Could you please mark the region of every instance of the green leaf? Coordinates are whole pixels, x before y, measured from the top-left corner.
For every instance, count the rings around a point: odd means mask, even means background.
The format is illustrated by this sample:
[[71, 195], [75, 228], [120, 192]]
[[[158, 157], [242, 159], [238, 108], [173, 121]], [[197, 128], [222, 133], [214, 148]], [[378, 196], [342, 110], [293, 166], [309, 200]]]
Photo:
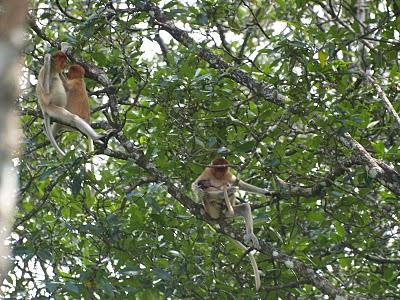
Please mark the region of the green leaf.
[[246, 153], [251, 151], [254, 147], [255, 146], [255, 142], [253, 141], [250, 141], [246, 142], [238, 144], [236, 148], [237, 148], [238, 152]]
[[344, 268], [348, 268], [351, 267], [351, 262], [352, 264], [353, 259], [349, 257], [343, 257], [338, 259], [340, 267]]
[[335, 223], [335, 227], [337, 234], [341, 237], [345, 237], [346, 234], [345, 229], [341, 223], [337, 222]]
[[176, 5], [177, 5], [177, 1], [170, 1], [165, 5], [163, 6], [163, 10], [169, 9], [170, 8]]
[[384, 270], [384, 274], [383, 276], [385, 280], [390, 281], [396, 277], [396, 276], [392, 267], [388, 265], [385, 265]]
[[80, 287], [76, 284], [70, 281], [68, 281], [63, 287], [63, 289], [71, 293], [78, 295], [80, 292]]
[[153, 271], [156, 277], [160, 279], [166, 280], [170, 280], [171, 279], [171, 275], [170, 273], [165, 271], [165, 270], [158, 268], [154, 268]]
[[81, 190], [82, 186], [81, 184], [82, 184], [83, 179], [84, 175], [83, 172], [79, 171], [81, 172], [76, 173], [73, 179], [71, 187], [72, 194], [75, 196], [79, 194]]
[[367, 129], [372, 128], [376, 125], [379, 124], [380, 120], [376, 120], [376, 121], [371, 122], [367, 125]]
[[56, 282], [52, 281], [46, 281], [46, 288], [49, 293], [53, 293], [54, 292], [59, 288], [60, 284]]
[[326, 64], [328, 56], [328, 53], [327, 53], [323, 51], [319, 51], [318, 54], [319, 61], [322, 67], [324, 67]]
[[308, 219], [311, 221], [319, 222], [324, 220], [325, 218], [326, 217], [322, 214], [316, 211], [312, 212], [311, 211], [308, 215]]
[[106, 65], [107, 61], [107, 56], [101, 52], [95, 52], [91, 54], [93, 55], [92, 56], [95, 61], [100, 65]]
[[196, 16], [196, 20], [199, 25], [207, 25], [209, 22], [207, 15], [206, 15], [202, 13], [201, 13]]
[[132, 89], [136, 87], [136, 78], [134, 77], [130, 77], [127, 81], [127, 86]]

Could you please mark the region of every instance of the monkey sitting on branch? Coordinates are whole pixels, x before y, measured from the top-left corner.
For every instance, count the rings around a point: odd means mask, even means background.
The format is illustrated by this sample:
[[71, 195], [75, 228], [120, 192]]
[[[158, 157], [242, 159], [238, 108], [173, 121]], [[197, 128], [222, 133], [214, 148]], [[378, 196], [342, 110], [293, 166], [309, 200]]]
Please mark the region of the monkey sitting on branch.
[[[211, 166], [207, 167], [193, 183], [192, 188], [198, 199], [202, 201], [204, 209], [208, 216], [213, 219], [217, 219], [224, 215], [226, 217], [242, 216], [244, 218], [246, 231], [244, 238], [247, 243], [251, 241], [254, 248], [259, 248], [259, 242], [253, 231], [253, 222], [250, 205], [247, 203], [239, 203], [236, 198], [235, 193], [239, 190], [265, 195], [270, 195], [269, 191], [254, 186], [236, 178], [229, 170], [229, 162], [223, 158], [218, 158], [212, 161]], [[260, 286], [260, 278], [257, 265], [253, 255], [249, 251], [249, 257], [254, 271], [256, 287], [257, 291]], [[249, 250], [242, 243], [235, 241], [238, 246], [245, 251]]]

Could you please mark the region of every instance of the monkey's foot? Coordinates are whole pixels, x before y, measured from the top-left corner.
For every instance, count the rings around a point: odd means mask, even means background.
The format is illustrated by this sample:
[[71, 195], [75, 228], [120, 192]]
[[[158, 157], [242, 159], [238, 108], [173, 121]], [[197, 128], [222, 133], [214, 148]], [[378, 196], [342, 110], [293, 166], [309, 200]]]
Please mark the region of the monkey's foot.
[[113, 128], [114, 129], [110, 129], [103, 133], [101, 138], [100, 139], [104, 141], [109, 139], [117, 133], [118, 131], [117, 129]]
[[227, 190], [228, 195], [230, 196], [234, 194], [237, 190], [237, 188], [235, 187], [228, 187]]
[[110, 129], [105, 132], [99, 135], [99, 139], [96, 141], [103, 145], [103, 147], [107, 147], [108, 142], [111, 137], [115, 135], [118, 131], [117, 129]]
[[227, 209], [225, 215], [227, 217], [231, 217], [235, 216], [235, 213], [233, 209], [231, 210]]
[[253, 233], [249, 233], [251, 234], [245, 234], [244, 236], [244, 240], [246, 244], [249, 244], [251, 240], [254, 248], [259, 248], [260, 246], [258, 239]]

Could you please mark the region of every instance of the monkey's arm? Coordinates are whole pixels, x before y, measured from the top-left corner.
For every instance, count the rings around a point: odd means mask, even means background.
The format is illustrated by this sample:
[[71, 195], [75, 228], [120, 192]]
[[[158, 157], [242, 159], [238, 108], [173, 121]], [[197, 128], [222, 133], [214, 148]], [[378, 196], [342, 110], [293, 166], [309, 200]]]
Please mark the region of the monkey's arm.
[[65, 90], [68, 91], [69, 87], [68, 86], [67, 79], [64, 73], [61, 72], [59, 75]]
[[[203, 201], [203, 198], [206, 197], [211, 200], [219, 199], [220, 200], [225, 200], [224, 191], [219, 190], [211, 186], [209, 181], [208, 179], [204, 179], [201, 177], [197, 178], [192, 184], [192, 189], [196, 196], [198, 201]], [[236, 187], [231, 186], [227, 188], [227, 192], [229, 196], [230, 196], [235, 193], [236, 189]]]
[[46, 54], [44, 58], [43, 73], [43, 83], [42, 85], [46, 94], [49, 94], [50, 92], [50, 84], [51, 66], [51, 54]]
[[195, 196], [195, 198], [196, 202], [200, 202], [204, 200], [203, 199], [205, 195], [205, 193], [199, 185], [199, 178], [197, 179], [192, 184], [192, 191], [194, 192]]
[[235, 181], [235, 185], [237, 185], [239, 189], [245, 191], [258, 194], [265, 195], [270, 195], [271, 193], [270, 191], [263, 189], [247, 183], [241, 180], [236, 179], [238, 180]]
[[232, 202], [231, 202], [230, 196], [228, 194], [228, 187], [229, 186], [225, 185], [223, 186], [223, 190], [225, 202], [227, 209], [227, 216], [234, 216], [234, 210], [232, 206], [233, 205], [236, 203], [232, 203], [233, 202], [235, 202], [235, 196], [231, 197], [232, 198]]

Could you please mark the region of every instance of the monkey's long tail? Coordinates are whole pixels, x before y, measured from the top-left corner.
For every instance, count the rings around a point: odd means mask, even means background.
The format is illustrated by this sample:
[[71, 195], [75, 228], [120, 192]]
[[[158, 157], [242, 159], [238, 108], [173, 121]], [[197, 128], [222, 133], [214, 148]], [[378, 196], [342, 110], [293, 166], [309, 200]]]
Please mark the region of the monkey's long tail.
[[[94, 150], [94, 146], [93, 141], [89, 136], [87, 137], [88, 141], [88, 152], [93, 152]], [[90, 167], [89, 169], [93, 175], [93, 177], [95, 173], [93, 172], [95, 171], [93, 162], [90, 162]], [[94, 188], [91, 185], [90, 190], [90, 192], [92, 196], [95, 196], [96, 192]]]
[[65, 152], [59, 147], [53, 135], [51, 128], [50, 121], [50, 117], [47, 113], [43, 113], [44, 122], [45, 132], [50, 141], [50, 142], [56, 150], [61, 156], [65, 156]]
[[[254, 272], [255, 280], [256, 291], [258, 291], [261, 285], [260, 275], [259, 272], [256, 260], [251, 252], [249, 252], [248, 255]], [[249, 249], [245, 246], [240, 242], [236, 240], [234, 240], [235, 243], [238, 247], [246, 252]]]
[[[90, 137], [86, 137], [88, 138], [88, 150], [89, 152], [93, 152], [94, 150], [94, 146], [93, 141]], [[94, 175], [94, 165], [91, 161], [90, 166], [90, 170]]]

